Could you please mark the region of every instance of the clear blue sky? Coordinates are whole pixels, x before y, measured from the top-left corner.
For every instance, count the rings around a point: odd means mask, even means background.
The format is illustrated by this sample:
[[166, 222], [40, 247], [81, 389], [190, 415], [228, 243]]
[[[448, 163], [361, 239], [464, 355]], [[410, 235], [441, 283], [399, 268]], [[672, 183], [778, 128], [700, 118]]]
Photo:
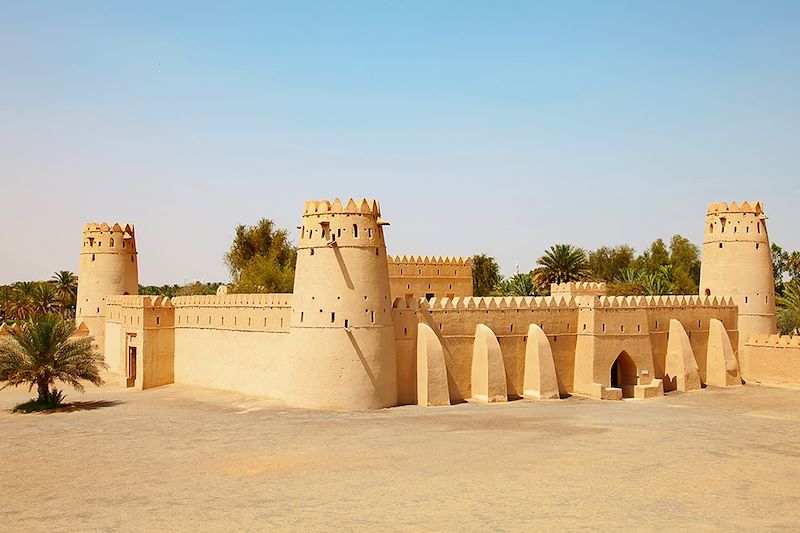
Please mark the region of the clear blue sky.
[[86, 221], [131, 222], [137, 226], [141, 283], [228, 279], [222, 260], [236, 224], [268, 217], [295, 233], [304, 199], [358, 196], [378, 197], [391, 226], [386, 234], [391, 253], [468, 255], [484, 251], [497, 257], [505, 272], [531, 268], [546, 246], [563, 241], [587, 247], [628, 242], [640, 250], [655, 238], [681, 233], [700, 243], [706, 206], [709, 201], [761, 199], [768, 209], [771, 239], [788, 248], [800, 249], [800, 2], [625, 2], [374, 2], [35, 2], [3, 0], [0, 11], [0, 282], [47, 277], [56, 269], [77, 269], [81, 227]]

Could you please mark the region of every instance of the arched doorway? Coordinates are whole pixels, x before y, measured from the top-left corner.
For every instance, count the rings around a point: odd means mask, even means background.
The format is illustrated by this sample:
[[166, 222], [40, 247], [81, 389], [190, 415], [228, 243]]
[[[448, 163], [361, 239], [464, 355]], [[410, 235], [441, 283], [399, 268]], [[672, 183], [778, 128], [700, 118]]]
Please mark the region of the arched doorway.
[[634, 396], [634, 386], [638, 384], [638, 370], [632, 358], [623, 350], [612, 364], [610, 375], [610, 382], [612, 387], [621, 389], [623, 394], [623, 398], [629, 398]]

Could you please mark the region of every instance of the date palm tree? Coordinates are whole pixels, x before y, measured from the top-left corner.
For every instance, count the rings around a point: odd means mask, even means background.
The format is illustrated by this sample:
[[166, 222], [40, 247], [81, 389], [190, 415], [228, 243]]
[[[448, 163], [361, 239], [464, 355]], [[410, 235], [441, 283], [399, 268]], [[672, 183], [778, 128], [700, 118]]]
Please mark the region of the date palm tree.
[[553, 283], [565, 283], [584, 279], [589, 274], [587, 256], [583, 249], [567, 244], [558, 244], [551, 247], [537, 262], [539, 266], [533, 273], [538, 286], [546, 287]]
[[9, 307], [9, 317], [16, 320], [25, 320], [34, 316], [36, 312], [35, 297], [35, 293], [37, 284], [34, 282], [17, 282], [12, 285], [12, 295]]
[[63, 270], [54, 273], [50, 281], [55, 287], [57, 296], [63, 309], [67, 314], [71, 315], [71, 310], [75, 307], [77, 292], [78, 277], [71, 271]]
[[800, 333], [800, 278], [797, 278], [785, 283], [783, 295], [776, 298], [776, 302], [778, 306], [777, 315], [778, 328], [780, 333], [786, 335], [791, 335]]
[[52, 284], [44, 282], [37, 284], [33, 291], [33, 301], [35, 313], [40, 315], [44, 315], [52, 313], [57, 310], [59, 300], [56, 289]]
[[27, 384], [31, 391], [35, 385], [38, 393], [37, 403], [46, 403], [50, 401], [51, 396], [60, 397], [54, 387], [56, 381], [61, 381], [82, 392], [84, 388], [82, 381], [87, 381], [98, 386], [104, 383], [100, 373], [106, 366], [101, 356], [93, 346], [94, 339], [90, 336], [75, 337], [76, 327], [73, 321], [65, 319], [59, 315], [37, 316], [16, 328], [10, 329], [10, 338], [0, 340], [0, 381], [2, 388]]

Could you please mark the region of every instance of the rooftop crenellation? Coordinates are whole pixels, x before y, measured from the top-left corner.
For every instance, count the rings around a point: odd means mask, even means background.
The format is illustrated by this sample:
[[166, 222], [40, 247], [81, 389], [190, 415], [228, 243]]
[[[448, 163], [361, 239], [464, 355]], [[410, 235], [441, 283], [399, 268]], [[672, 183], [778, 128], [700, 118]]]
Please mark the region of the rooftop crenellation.
[[423, 256], [389, 255], [388, 259], [390, 263], [426, 264], [459, 265], [469, 266], [471, 263], [471, 259], [467, 257], [461, 257]]
[[377, 200], [363, 198], [356, 200], [350, 198], [343, 207], [339, 198], [335, 198], [332, 204], [329, 200], [309, 201], [304, 202], [304, 215], [323, 214], [335, 214], [339, 213], [348, 214], [371, 214], [377, 217], [381, 215], [380, 205]]
[[708, 214], [727, 213], [746, 213], [763, 214], [763, 204], [759, 201], [751, 202], [745, 201], [740, 204], [734, 201], [730, 205], [726, 202], [712, 203], [708, 205]]

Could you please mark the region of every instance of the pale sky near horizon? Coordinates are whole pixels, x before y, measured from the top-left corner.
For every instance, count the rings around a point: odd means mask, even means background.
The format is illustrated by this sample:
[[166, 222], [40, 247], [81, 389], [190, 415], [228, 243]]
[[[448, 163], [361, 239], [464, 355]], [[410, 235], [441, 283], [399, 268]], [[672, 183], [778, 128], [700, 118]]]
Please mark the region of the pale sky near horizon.
[[82, 226], [86, 221], [128, 222], [136, 225], [141, 284], [228, 280], [222, 259], [237, 225], [268, 217], [295, 235], [304, 199], [378, 197], [391, 224], [386, 233], [390, 254], [469, 255], [483, 251], [497, 257], [505, 272], [530, 269], [546, 247], [564, 241], [587, 248], [627, 243], [641, 250], [654, 239], [680, 233], [700, 244], [708, 202], [762, 199], [769, 216], [770, 238], [788, 249], [800, 249], [800, 30], [800, 2], [595, 2], [104, 2], [0, 1], [0, 283], [49, 277], [54, 270], [77, 270]]

